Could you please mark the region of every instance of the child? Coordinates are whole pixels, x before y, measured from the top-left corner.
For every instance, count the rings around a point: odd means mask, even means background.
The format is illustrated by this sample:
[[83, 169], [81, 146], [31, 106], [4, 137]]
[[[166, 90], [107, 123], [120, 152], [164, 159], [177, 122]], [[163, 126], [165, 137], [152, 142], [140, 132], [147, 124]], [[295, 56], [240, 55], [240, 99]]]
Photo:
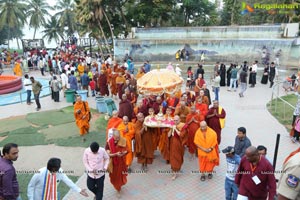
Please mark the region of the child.
[[89, 85], [92, 92], [92, 97], [96, 96], [95, 95], [95, 88], [96, 84], [94, 80], [92, 79], [90, 79], [90, 81]]

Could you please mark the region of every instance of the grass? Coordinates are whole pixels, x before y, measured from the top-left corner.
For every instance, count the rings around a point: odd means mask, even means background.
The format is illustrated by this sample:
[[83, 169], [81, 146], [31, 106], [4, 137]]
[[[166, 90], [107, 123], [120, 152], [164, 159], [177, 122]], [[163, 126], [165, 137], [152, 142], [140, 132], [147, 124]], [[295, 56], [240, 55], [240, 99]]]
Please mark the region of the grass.
[[56, 110], [52, 111], [48, 111], [36, 113], [29, 113], [26, 118], [30, 123], [40, 126], [51, 125], [55, 126], [56, 125], [63, 124], [75, 121], [74, 119], [74, 115], [70, 113], [66, 112], [65, 112], [62, 110]]
[[28, 114], [27, 116], [10, 119], [1, 120], [0, 123], [1, 130], [0, 133], [0, 137], [5, 137], [0, 143], [0, 147], [7, 143], [14, 142], [21, 146], [28, 146], [41, 145], [54, 144], [59, 146], [74, 147], [86, 147], [86, 145], [94, 141], [98, 141], [101, 145], [105, 145], [105, 135], [107, 122], [102, 115], [98, 118], [97, 110], [91, 108], [91, 112], [95, 114], [90, 124], [90, 133], [86, 137], [87, 141], [83, 144], [82, 139], [79, 135], [79, 131], [75, 123], [73, 106], [69, 106], [58, 110], [47, 111], [41, 112]]
[[20, 116], [22, 117], [14, 118], [13, 118], [5, 120], [0, 121], [0, 125], [1, 129], [2, 130], [6, 132], [14, 130], [20, 128], [26, 127], [30, 125], [30, 124], [26, 119], [25, 121], [25, 116]]
[[[105, 139], [106, 128], [107, 122], [102, 115], [96, 114], [98, 111], [92, 108], [90, 112], [95, 113], [90, 123], [90, 133], [86, 137], [86, 142], [82, 143], [82, 139], [79, 135], [79, 131], [75, 123], [73, 106], [69, 106], [58, 110], [46, 111], [35, 113], [31, 113], [26, 116], [9, 119], [0, 120], [0, 137], [6, 137], [0, 142], [0, 146], [11, 142], [16, 143], [21, 146], [28, 146], [54, 144], [59, 146], [72, 147], [88, 147], [92, 141], [97, 141], [103, 148], [106, 142]], [[23, 200], [27, 200], [27, 187], [29, 182], [33, 175], [31, 174], [18, 174], [18, 180], [20, 187], [21, 196]], [[60, 197], [64, 197], [69, 190], [68, 186], [61, 182], [57, 190], [60, 192]], [[69, 176], [75, 183], [79, 177], [73, 176]]]
[[[275, 99], [273, 100], [267, 104], [267, 107], [270, 113], [282, 124], [286, 127], [288, 131], [291, 129], [291, 126], [294, 109], [287, 105], [282, 101], [279, 99]], [[281, 98], [290, 103], [290, 104], [295, 106], [298, 100], [296, 95], [292, 94], [281, 97]]]
[[[20, 191], [21, 196], [22, 200], [28, 200], [27, 195], [27, 188], [28, 184], [30, 181], [33, 175], [34, 174], [18, 174], [17, 177], [19, 185], [21, 186]], [[58, 191], [60, 195], [61, 199], [66, 195], [70, 188], [64, 183], [62, 181], [58, 186]], [[80, 178], [76, 176], [75, 176], [67, 176], [75, 183]], [[21, 187], [24, 186], [26, 187]]]
[[28, 127], [20, 128], [12, 131], [6, 132], [6, 138], [0, 142], [0, 146], [2, 146], [7, 143], [16, 143], [21, 146], [43, 145], [46, 145], [45, 136], [37, 131], [39, 131], [39, 129], [35, 127], [30, 126]]

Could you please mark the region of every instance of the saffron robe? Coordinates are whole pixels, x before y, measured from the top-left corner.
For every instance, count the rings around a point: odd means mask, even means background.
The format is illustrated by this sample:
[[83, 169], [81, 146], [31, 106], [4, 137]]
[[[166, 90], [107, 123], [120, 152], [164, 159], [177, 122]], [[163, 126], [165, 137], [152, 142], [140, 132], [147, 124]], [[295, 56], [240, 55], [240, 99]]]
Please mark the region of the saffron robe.
[[194, 142], [195, 144], [204, 148], [213, 148], [212, 152], [207, 153], [198, 148], [198, 156], [199, 168], [201, 173], [212, 173], [214, 168], [214, 167], [219, 165], [219, 153], [217, 139], [217, 135], [215, 131], [209, 127], [208, 126], [206, 132], [204, 132], [200, 129], [198, 129], [196, 133], [194, 138]]
[[184, 139], [186, 131], [186, 129], [184, 129], [185, 124], [183, 123], [178, 123], [180, 124], [176, 125], [176, 129], [180, 132], [178, 132], [174, 130], [173, 135], [170, 136], [170, 145], [169, 143], [170, 149], [170, 161], [171, 169], [175, 172], [181, 171], [180, 170], [182, 165], [184, 160], [183, 161], [184, 153]]
[[[200, 128], [200, 122], [204, 120], [204, 116], [200, 114], [196, 113], [191, 113], [187, 115], [186, 120], [188, 136], [188, 140], [187, 144], [189, 152], [189, 153], [194, 154], [196, 153], [197, 147], [194, 142], [194, 139], [196, 131]], [[198, 123], [194, 122], [194, 121], [189, 124], [188, 123], [193, 117], [197, 122]]]
[[[129, 166], [132, 164], [133, 157], [132, 144], [132, 139], [134, 139], [135, 133], [134, 127], [132, 123], [130, 122], [126, 125], [122, 122], [118, 127], [117, 129], [120, 131], [120, 135], [124, 138], [126, 139], [126, 145], [128, 148], [128, 152], [126, 156], [126, 165]], [[129, 130], [127, 131], [126, 132], [126, 127]]]
[[135, 142], [136, 140], [135, 147], [135, 154], [137, 158], [137, 162], [141, 164], [152, 164], [154, 156], [154, 154], [152, 142], [152, 138], [151, 133], [145, 130], [142, 133], [141, 130], [144, 126], [142, 121], [137, 120], [134, 126], [135, 132]]
[[[88, 102], [80, 101], [82, 102], [76, 102], [74, 105], [74, 115], [76, 123], [80, 131], [80, 135], [84, 135], [88, 133], [90, 125], [89, 124], [90, 117], [89, 115], [90, 109], [88, 105]], [[76, 111], [80, 110], [80, 112], [79, 113]], [[85, 107], [84, 105], [85, 103]]]

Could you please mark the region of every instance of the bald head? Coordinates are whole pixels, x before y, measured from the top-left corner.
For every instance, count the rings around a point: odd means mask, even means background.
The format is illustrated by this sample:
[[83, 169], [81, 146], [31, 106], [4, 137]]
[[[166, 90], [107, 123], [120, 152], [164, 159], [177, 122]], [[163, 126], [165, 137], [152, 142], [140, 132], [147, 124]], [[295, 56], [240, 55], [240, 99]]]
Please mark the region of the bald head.
[[113, 129], [113, 137], [116, 144], [120, 139], [120, 134], [119, 130], [115, 129]]
[[144, 116], [143, 113], [139, 112], [137, 115], [137, 120], [141, 122], [145, 121], [144, 120]]
[[180, 117], [177, 115], [174, 116], [174, 121], [176, 125], [180, 123]]
[[207, 129], [207, 125], [206, 121], [201, 121], [200, 123], [200, 127], [201, 131], [206, 131]]
[[259, 153], [256, 147], [255, 146], [251, 146], [247, 148], [245, 152], [246, 159], [250, 162], [253, 163], [257, 163], [259, 161], [259, 157], [260, 157]]
[[112, 115], [114, 117], [118, 117], [118, 111], [117, 110], [113, 110]]
[[123, 116], [123, 122], [125, 125], [128, 124], [129, 120], [127, 116]]
[[191, 106], [190, 111], [191, 109], [191, 113], [195, 113], [196, 111], [196, 107], [195, 106]]
[[186, 103], [185, 101], [181, 100], [180, 103], [181, 106], [184, 107], [185, 107]]

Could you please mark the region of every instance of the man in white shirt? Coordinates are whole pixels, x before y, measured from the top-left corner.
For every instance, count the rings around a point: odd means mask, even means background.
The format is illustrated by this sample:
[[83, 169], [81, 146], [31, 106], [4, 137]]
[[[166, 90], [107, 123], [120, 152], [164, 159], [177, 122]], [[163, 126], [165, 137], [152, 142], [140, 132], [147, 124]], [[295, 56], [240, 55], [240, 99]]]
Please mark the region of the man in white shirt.
[[104, 148], [100, 148], [98, 143], [97, 142], [93, 142], [84, 152], [83, 158], [83, 162], [85, 166], [87, 174], [87, 188], [95, 194], [95, 200], [102, 200], [103, 196], [104, 182], [105, 176], [105, 172], [107, 169], [109, 162], [109, 157]]
[[62, 90], [65, 98], [65, 91], [67, 88], [68, 80], [68, 76], [66, 75], [66, 71], [64, 68], [62, 71], [61, 78]]
[[25, 74], [24, 78], [25, 77], [23, 84], [24, 86], [25, 91], [26, 89], [27, 95], [27, 105], [31, 105], [31, 96], [32, 88], [32, 84], [29, 78], [28, 74]]
[[58, 199], [57, 188], [58, 184], [62, 181], [71, 189], [79, 193], [83, 196], [88, 197], [88, 194], [87, 194], [85, 189], [81, 189], [72, 182], [63, 171], [60, 167], [61, 165], [61, 160], [58, 158], [51, 158], [48, 162], [46, 167], [40, 169], [39, 172], [34, 175], [29, 183], [27, 192], [28, 200], [49, 200]]
[[256, 82], [257, 66], [258, 61], [255, 61], [251, 67], [250, 66], [250, 71], [249, 84], [251, 84], [250, 88], [251, 87], [255, 87]]
[[86, 61], [87, 65], [89, 68], [90, 70], [92, 59], [89, 53], [88, 53], [86, 57]]

